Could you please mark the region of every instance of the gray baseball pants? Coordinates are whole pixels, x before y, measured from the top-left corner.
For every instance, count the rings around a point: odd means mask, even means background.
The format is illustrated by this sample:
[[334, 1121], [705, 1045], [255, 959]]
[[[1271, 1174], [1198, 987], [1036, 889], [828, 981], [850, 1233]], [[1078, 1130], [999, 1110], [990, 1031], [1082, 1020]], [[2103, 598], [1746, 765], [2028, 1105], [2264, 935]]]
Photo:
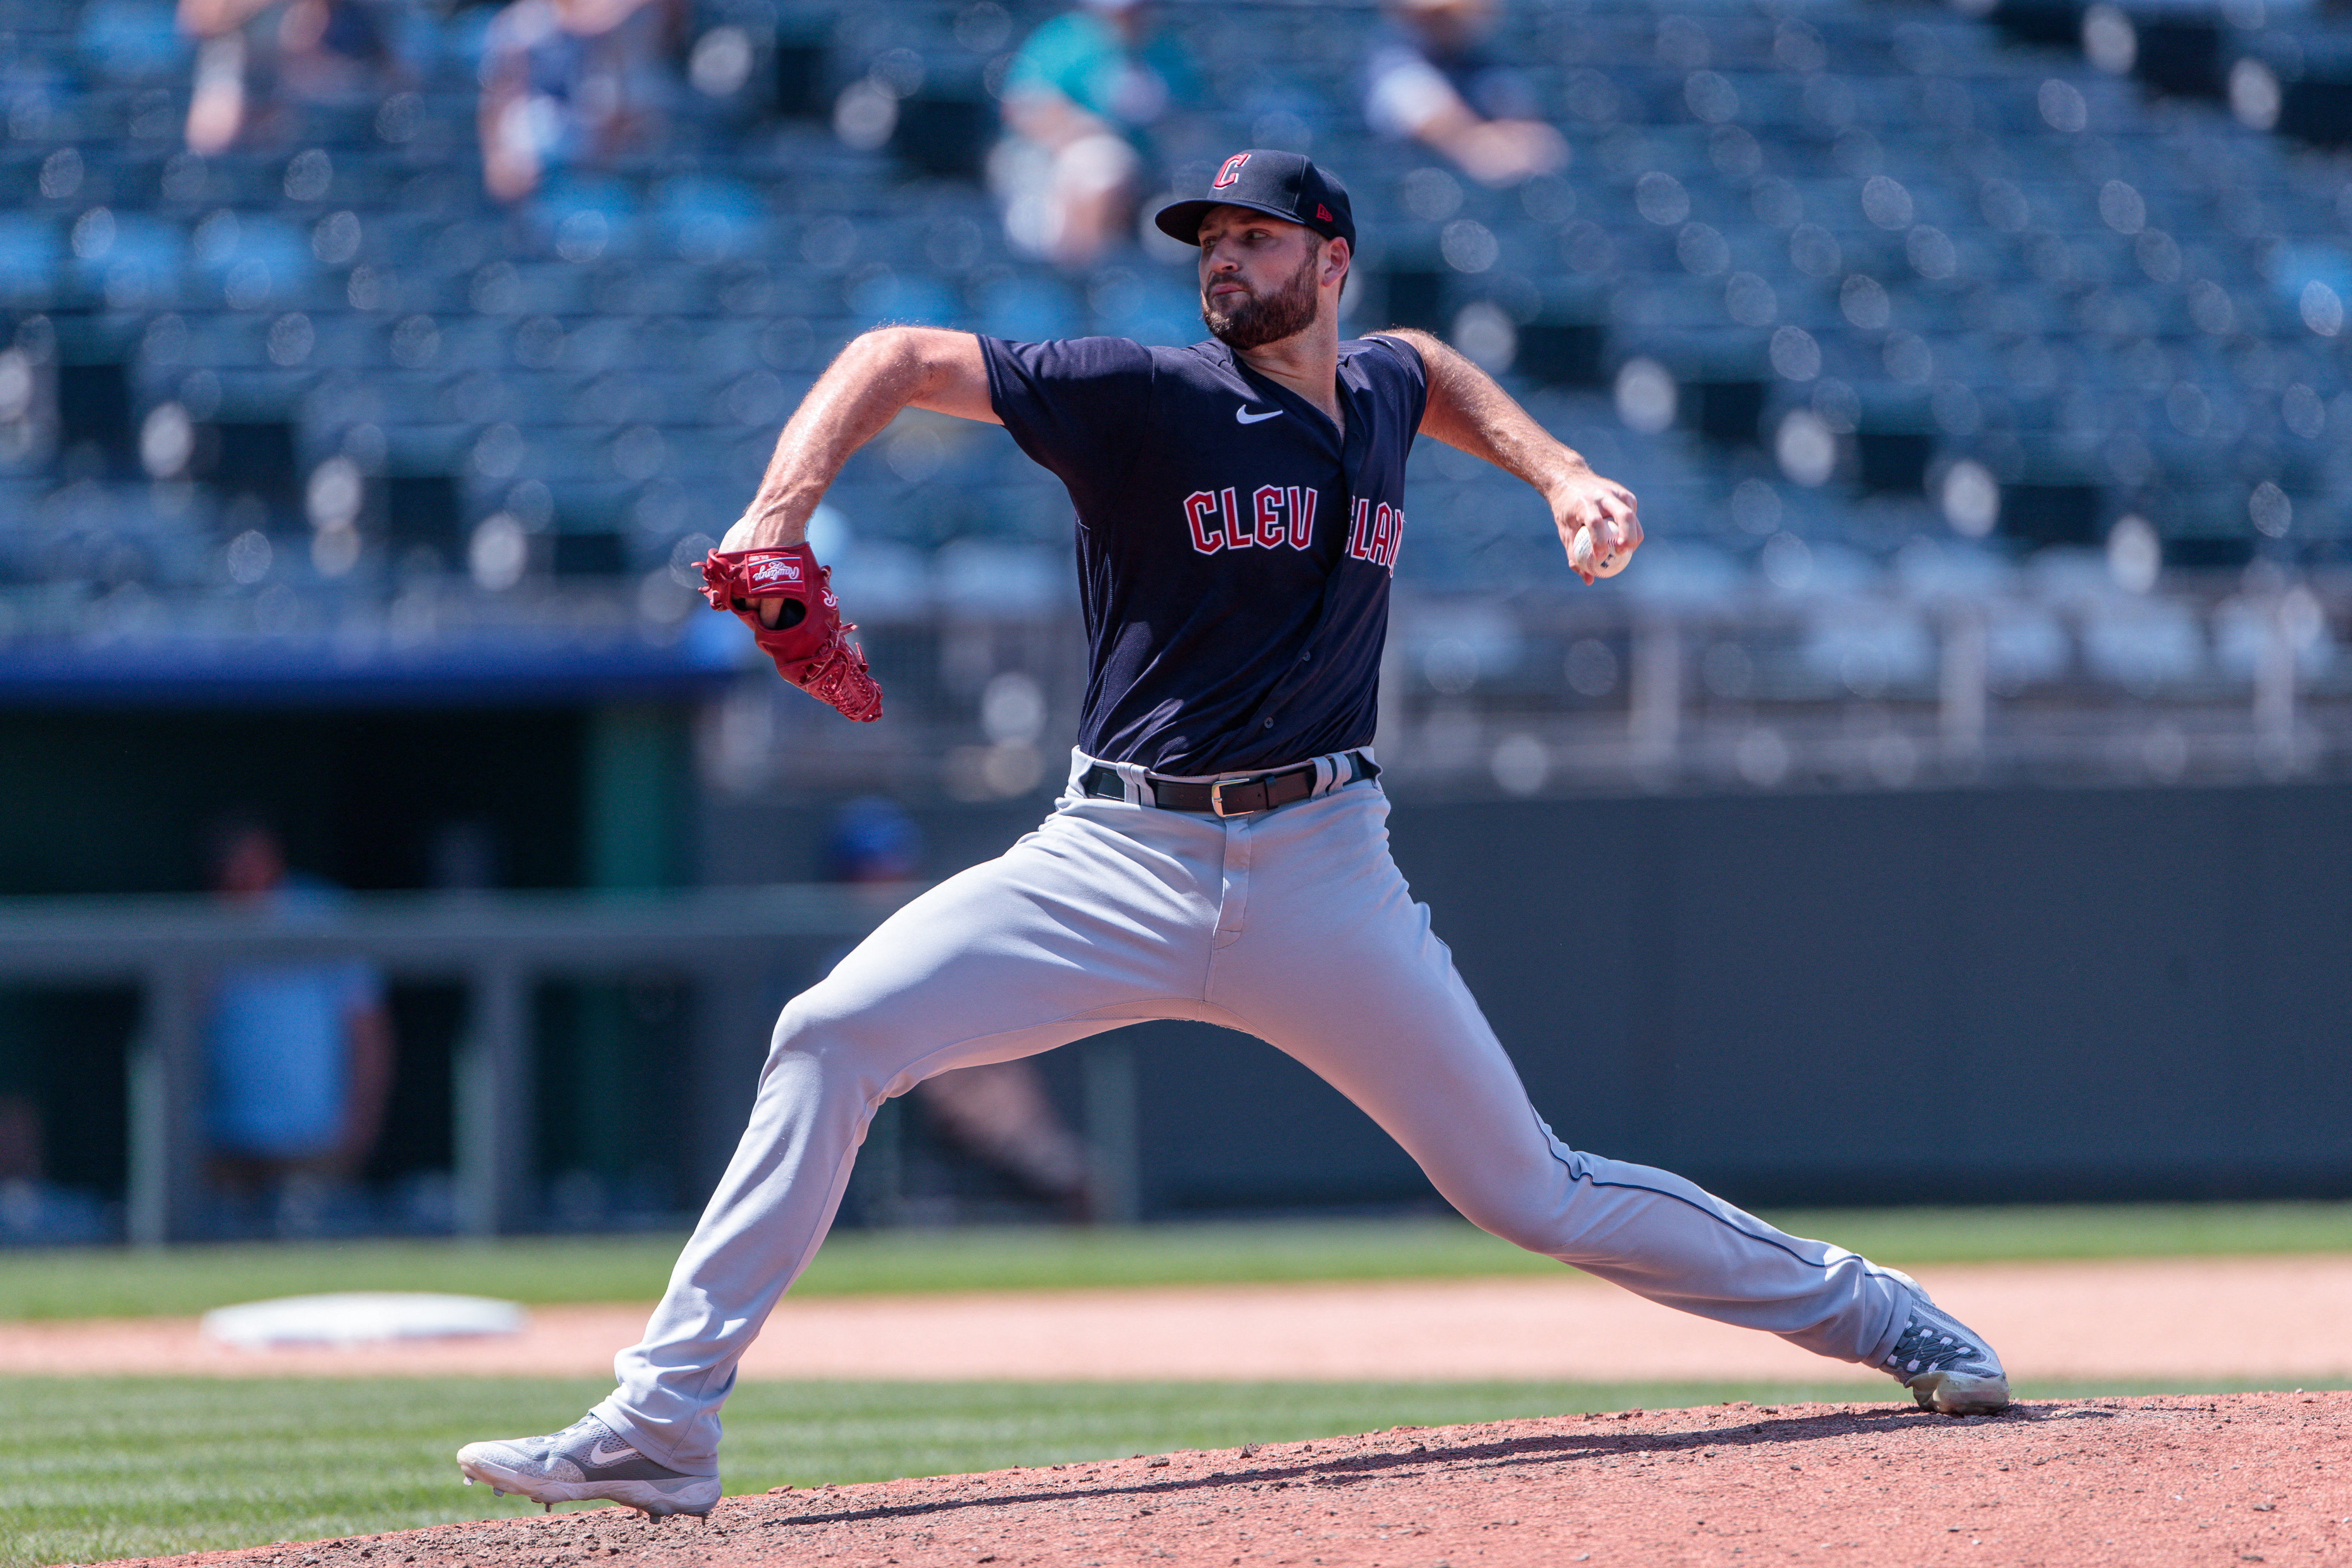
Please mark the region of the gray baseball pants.
[[1898, 1280], [1851, 1251], [1784, 1234], [1669, 1173], [1570, 1150], [1551, 1133], [1389, 855], [1386, 798], [1375, 781], [1356, 782], [1259, 816], [1224, 819], [1083, 795], [1074, 782], [1093, 762], [1080, 756], [1055, 813], [1001, 858], [952, 877], [903, 907], [781, 1014], [748, 1128], [639, 1342], [615, 1357], [617, 1389], [594, 1413], [641, 1451], [688, 1474], [716, 1474], [720, 1410], [744, 1350], [827, 1234], [872, 1115], [883, 1101], [946, 1069], [1029, 1056], [1134, 1021], [1197, 1018], [1260, 1037], [1320, 1075], [1398, 1140], [1449, 1203], [1483, 1229], [1671, 1307], [1774, 1333], [1827, 1357], [1873, 1364], [1885, 1358], [1906, 1323], [1909, 1295]]

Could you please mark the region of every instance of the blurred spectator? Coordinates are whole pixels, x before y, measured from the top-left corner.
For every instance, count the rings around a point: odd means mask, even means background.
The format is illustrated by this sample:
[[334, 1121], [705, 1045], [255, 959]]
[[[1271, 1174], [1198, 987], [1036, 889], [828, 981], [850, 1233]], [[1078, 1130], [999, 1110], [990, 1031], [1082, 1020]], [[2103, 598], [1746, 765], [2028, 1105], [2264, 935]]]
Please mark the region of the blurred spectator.
[[185, 136], [189, 150], [209, 155], [268, 132], [270, 119], [286, 103], [347, 105], [365, 102], [384, 91], [398, 72], [389, 18], [369, 0], [178, 0], [178, 25], [184, 33], [196, 40], [197, 49]]
[[[207, 1116], [215, 1178], [234, 1193], [286, 1196], [291, 1185], [346, 1183], [357, 1178], [376, 1143], [391, 1084], [394, 1044], [380, 975], [365, 961], [310, 961], [226, 968], [215, 980], [206, 1021], [208, 1080]], [[289, 871], [282, 842], [273, 828], [257, 819], [238, 818], [223, 825], [213, 843], [213, 886], [224, 900], [287, 918], [318, 908], [336, 896], [330, 884]]]
[[70, 1190], [46, 1180], [42, 1116], [38, 1102], [29, 1095], [0, 1094], [0, 1243], [49, 1245], [96, 1242], [113, 1236], [97, 1195]]
[[[1075, 1215], [1084, 1215], [1088, 1163], [1085, 1145], [1053, 1106], [1034, 1058], [955, 1069], [924, 1080], [913, 1091], [932, 1126], [950, 1144], [1017, 1182], [1034, 1195], [1063, 1205]], [[919, 867], [923, 847], [919, 828], [894, 802], [872, 795], [849, 802], [837, 816], [824, 857], [829, 881], [874, 884], [908, 879]]]
[[651, 138], [668, 100], [667, 65], [682, 23], [683, 6], [675, 0], [514, 0], [490, 23], [483, 58], [478, 127], [486, 186], [497, 199], [511, 202], [529, 196], [555, 167], [599, 163]]
[[28, 1095], [0, 1094], [0, 1183], [37, 1180], [44, 1173], [41, 1117], [37, 1102]]
[[1085, 1217], [1088, 1164], [1085, 1145], [1053, 1107], [1035, 1058], [963, 1068], [926, 1079], [915, 1091], [933, 1126], [958, 1148], [1012, 1178], [1038, 1197], [1056, 1203], [1075, 1217]]
[[1007, 238], [1016, 248], [1070, 267], [1085, 267], [1127, 237], [1144, 160], [1140, 137], [1176, 103], [1193, 96], [1194, 76], [1189, 56], [1173, 37], [1157, 30], [1150, 7], [1139, 0], [1087, 0], [1083, 5], [1042, 24], [1021, 47], [1006, 75], [1002, 109], [1008, 133], [991, 160], [991, 182], [1003, 204]]
[[877, 795], [856, 798], [839, 808], [824, 848], [824, 878], [829, 882], [866, 885], [905, 881], [916, 876], [924, 851], [920, 829], [893, 800]]
[[1478, 48], [1494, 26], [1493, 0], [1391, 0], [1386, 8], [1391, 24], [1367, 57], [1365, 112], [1373, 130], [1387, 136], [1419, 141], [1444, 153], [1468, 175], [1490, 186], [1510, 185], [1563, 166], [1569, 159], [1568, 144], [1555, 128], [1535, 118], [1538, 104], [1524, 74], [1492, 62]]

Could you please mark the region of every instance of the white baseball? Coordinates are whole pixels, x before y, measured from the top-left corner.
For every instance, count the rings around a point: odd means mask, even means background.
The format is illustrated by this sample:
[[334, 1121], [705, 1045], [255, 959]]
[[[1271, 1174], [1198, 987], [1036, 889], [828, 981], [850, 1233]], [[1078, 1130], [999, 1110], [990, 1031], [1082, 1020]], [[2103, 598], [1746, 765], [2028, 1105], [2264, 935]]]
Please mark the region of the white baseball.
[[1570, 563], [1579, 571], [1591, 573], [1597, 577], [1612, 577], [1623, 569], [1628, 560], [1628, 552], [1615, 551], [1595, 561], [1592, 530], [1589, 524], [1580, 527], [1572, 538], [1569, 552]]

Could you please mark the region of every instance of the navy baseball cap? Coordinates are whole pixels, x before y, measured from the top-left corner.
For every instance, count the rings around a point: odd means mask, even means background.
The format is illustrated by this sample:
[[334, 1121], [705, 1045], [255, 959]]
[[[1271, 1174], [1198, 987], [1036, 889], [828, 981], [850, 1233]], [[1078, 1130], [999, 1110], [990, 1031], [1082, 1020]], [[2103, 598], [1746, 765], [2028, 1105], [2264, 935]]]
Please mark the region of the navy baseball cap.
[[1173, 202], [1154, 216], [1158, 228], [1185, 244], [1198, 245], [1201, 218], [1214, 206], [1228, 205], [1249, 208], [1307, 226], [1328, 238], [1345, 238], [1353, 248], [1357, 235], [1346, 189], [1301, 153], [1251, 149], [1230, 156], [1218, 167], [1206, 195]]

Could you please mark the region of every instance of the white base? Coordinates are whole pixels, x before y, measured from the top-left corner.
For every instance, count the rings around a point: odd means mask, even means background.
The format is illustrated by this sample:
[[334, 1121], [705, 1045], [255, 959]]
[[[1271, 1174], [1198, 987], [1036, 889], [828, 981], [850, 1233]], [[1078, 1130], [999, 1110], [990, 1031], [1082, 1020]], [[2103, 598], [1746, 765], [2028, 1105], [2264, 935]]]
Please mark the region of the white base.
[[484, 1298], [423, 1292], [346, 1292], [277, 1299], [217, 1309], [205, 1314], [199, 1330], [206, 1339], [243, 1350], [265, 1350], [277, 1346], [314, 1345], [346, 1347], [383, 1342], [519, 1334], [528, 1324], [528, 1313], [517, 1303]]

